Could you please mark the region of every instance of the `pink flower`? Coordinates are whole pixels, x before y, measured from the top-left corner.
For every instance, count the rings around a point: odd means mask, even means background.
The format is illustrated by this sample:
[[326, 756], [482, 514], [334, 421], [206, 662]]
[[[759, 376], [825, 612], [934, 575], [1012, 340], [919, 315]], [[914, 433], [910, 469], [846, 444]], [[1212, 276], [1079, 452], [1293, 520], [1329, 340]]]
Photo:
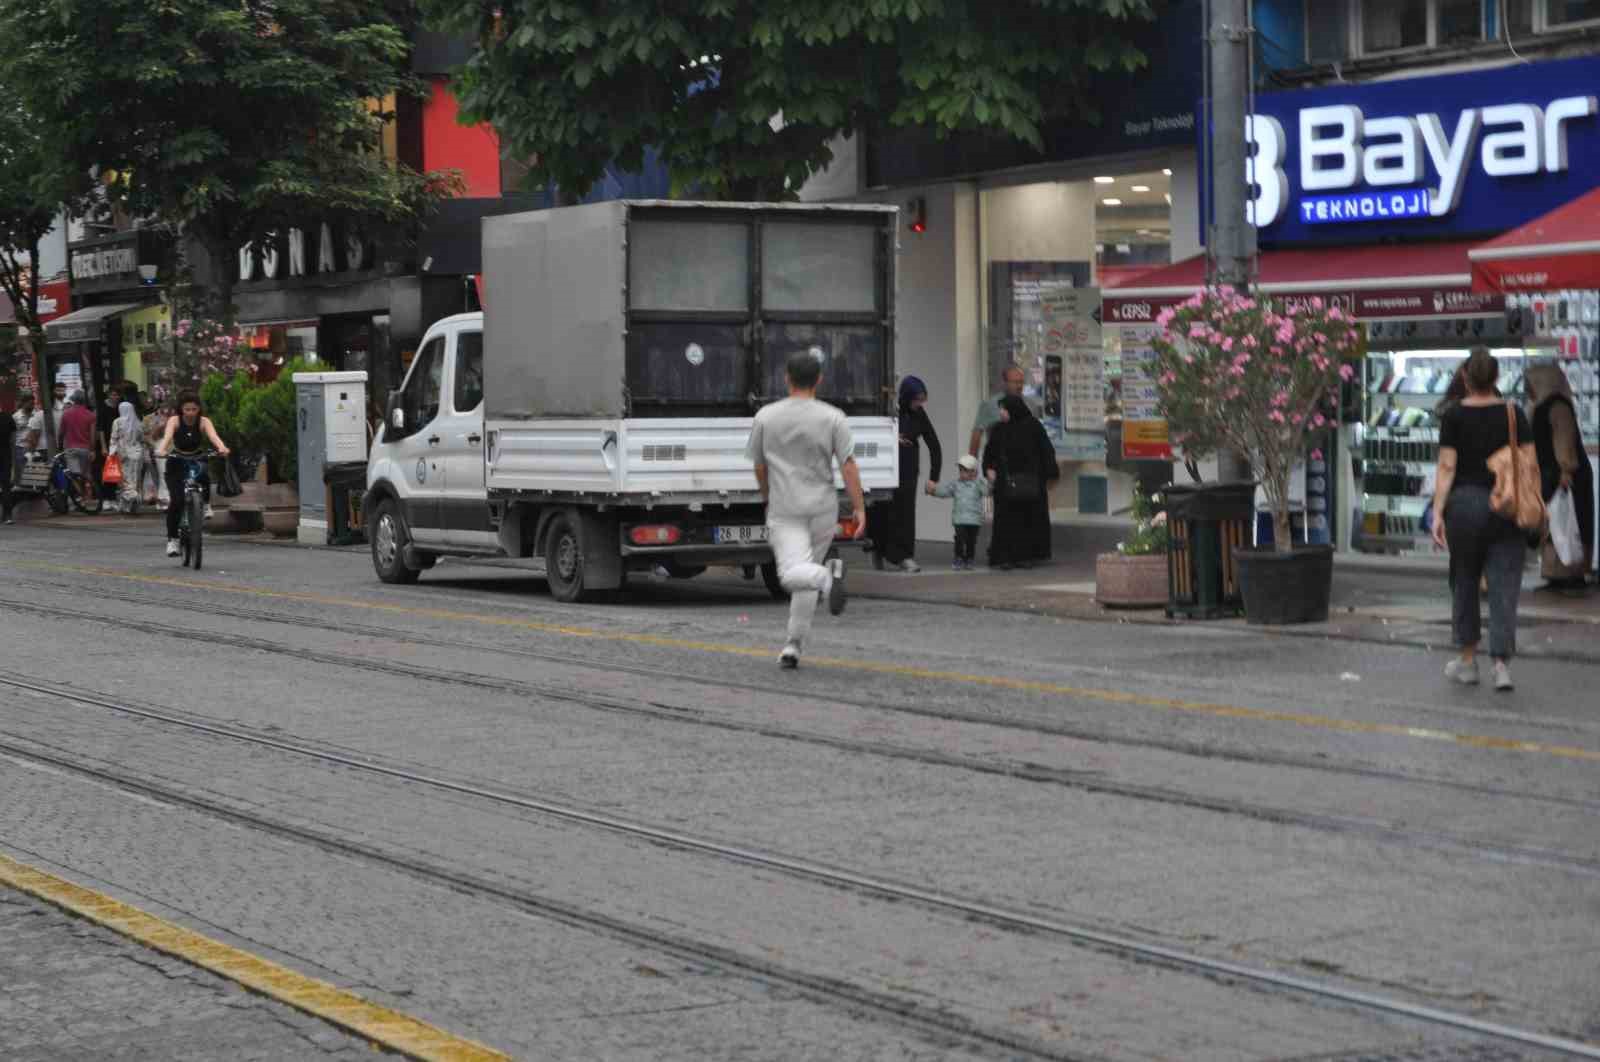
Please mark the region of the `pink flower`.
[[1312, 450], [1310, 455], [1312, 460], [1317, 461], [1323, 460], [1323, 452], [1319, 447]]
[[1342, 363], [1339, 369], [1340, 378], [1345, 381], [1349, 381], [1353, 378], [1355, 370], [1349, 363]]
[[1223, 338], [1220, 345], [1220, 349], [1225, 352], [1231, 352], [1235, 344], [1234, 338], [1230, 336]]
[[1269, 415], [1269, 419], [1276, 423], [1282, 424], [1286, 422], [1285, 415], [1279, 410], [1273, 410]]

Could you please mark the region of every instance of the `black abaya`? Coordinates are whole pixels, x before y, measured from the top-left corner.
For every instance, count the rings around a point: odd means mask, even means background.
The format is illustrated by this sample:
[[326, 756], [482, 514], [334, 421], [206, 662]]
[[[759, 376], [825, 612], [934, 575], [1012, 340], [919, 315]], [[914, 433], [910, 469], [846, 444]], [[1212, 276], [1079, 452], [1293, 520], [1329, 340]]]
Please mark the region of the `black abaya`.
[[[991, 566], [1013, 565], [1049, 560], [1052, 552], [1047, 483], [1059, 477], [1054, 448], [1040, 423], [1030, 414], [994, 426], [983, 459], [984, 472], [996, 472], [994, 525], [988, 560]], [[1007, 480], [1014, 477], [1027, 477], [1037, 484], [1037, 492], [1025, 497], [1009, 496], [1005, 487]]]

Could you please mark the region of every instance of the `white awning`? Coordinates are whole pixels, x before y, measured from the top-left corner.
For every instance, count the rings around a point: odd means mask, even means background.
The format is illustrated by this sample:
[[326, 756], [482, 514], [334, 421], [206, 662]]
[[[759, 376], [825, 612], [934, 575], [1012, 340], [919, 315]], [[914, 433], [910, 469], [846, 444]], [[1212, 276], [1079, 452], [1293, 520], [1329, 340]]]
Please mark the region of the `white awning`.
[[145, 303], [95, 305], [82, 308], [45, 323], [45, 329], [48, 343], [78, 342], [99, 339], [104, 322], [108, 319], [144, 307]]

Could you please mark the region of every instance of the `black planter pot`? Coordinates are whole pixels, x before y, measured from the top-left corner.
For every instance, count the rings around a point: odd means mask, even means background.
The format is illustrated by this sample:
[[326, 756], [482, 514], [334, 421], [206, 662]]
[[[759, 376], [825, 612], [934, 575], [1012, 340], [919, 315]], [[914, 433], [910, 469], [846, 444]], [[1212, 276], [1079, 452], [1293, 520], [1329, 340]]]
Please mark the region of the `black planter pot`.
[[1334, 548], [1326, 545], [1296, 546], [1290, 553], [1277, 553], [1273, 546], [1236, 548], [1234, 554], [1247, 623], [1269, 625], [1326, 622], [1329, 616]]

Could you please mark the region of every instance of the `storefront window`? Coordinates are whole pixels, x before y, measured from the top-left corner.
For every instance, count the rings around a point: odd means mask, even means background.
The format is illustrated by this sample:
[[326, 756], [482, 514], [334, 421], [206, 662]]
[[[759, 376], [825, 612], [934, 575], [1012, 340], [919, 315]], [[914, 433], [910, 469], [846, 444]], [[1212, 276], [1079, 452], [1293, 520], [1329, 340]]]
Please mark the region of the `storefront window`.
[[1552, 28], [1568, 24], [1600, 20], [1600, 0], [1548, 0], [1549, 7], [1547, 21]]
[[[1170, 264], [1172, 255], [1171, 172], [1159, 170], [1112, 173], [1091, 178], [985, 189], [981, 194], [981, 235], [985, 268], [984, 345], [990, 390], [996, 386], [1004, 369], [1014, 366], [1024, 370], [1027, 398], [1041, 418], [1063, 464], [1062, 482], [1054, 495], [1057, 516], [1124, 513], [1131, 502], [1133, 476], [1119, 470], [1121, 450], [1117, 388], [1120, 365], [1117, 329], [1100, 327], [1100, 291], [1135, 281], [1141, 274]], [[1108, 454], [1108, 425], [1118, 450]]]
[[1428, 11], [1430, 0], [1366, 0], [1362, 5], [1362, 31], [1364, 52], [1370, 53], [1422, 47], [1428, 45]]

